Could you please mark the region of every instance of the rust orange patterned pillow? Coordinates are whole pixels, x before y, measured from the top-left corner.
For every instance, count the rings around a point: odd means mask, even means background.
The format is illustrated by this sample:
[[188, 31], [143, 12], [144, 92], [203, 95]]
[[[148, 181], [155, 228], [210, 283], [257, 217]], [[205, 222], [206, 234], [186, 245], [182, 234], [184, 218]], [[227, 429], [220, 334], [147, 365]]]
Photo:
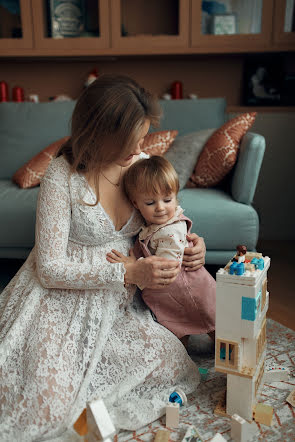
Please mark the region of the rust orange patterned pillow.
[[40, 184], [40, 179], [44, 176], [45, 172], [51, 161], [55, 156], [61, 146], [69, 137], [63, 137], [48, 146], [36, 155], [19, 169], [15, 173], [11, 179], [22, 188], [29, 188], [34, 187]]
[[234, 118], [227, 122], [220, 128], [215, 131], [208, 140], [202, 150], [195, 167], [189, 180], [186, 187], [209, 187], [214, 186], [220, 182], [234, 166], [237, 158], [238, 148], [241, 140], [249, 128], [253, 125], [256, 116], [256, 112], [252, 112], [248, 113], [245, 113]]
[[148, 134], [145, 136], [142, 148], [143, 152], [150, 155], [150, 156], [157, 155], [161, 156], [165, 154], [178, 134], [178, 130], [166, 130], [164, 131], [160, 131]]

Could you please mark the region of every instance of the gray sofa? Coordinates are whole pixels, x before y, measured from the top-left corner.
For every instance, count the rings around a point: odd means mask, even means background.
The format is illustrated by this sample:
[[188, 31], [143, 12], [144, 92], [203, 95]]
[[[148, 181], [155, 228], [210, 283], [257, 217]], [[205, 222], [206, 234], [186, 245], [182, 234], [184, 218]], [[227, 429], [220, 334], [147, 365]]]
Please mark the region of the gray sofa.
[[[68, 134], [70, 118], [75, 102], [54, 103], [0, 103], [0, 150], [1, 154], [0, 169], [0, 258], [26, 258], [34, 244], [35, 215], [38, 187], [30, 189], [21, 189], [11, 181], [12, 174], [21, 166], [50, 143]], [[211, 264], [224, 264], [233, 256], [237, 244], [246, 244], [249, 250], [255, 250], [259, 231], [259, 221], [257, 213], [251, 204], [253, 199], [265, 148], [265, 141], [262, 136], [248, 132], [244, 137], [240, 146], [238, 160], [224, 187], [201, 189], [182, 189], [179, 195], [180, 202], [185, 210], [185, 214], [193, 220], [193, 230], [205, 238], [207, 248], [206, 263]], [[220, 127], [227, 119], [225, 111], [226, 104], [224, 98], [216, 99], [161, 101], [164, 113], [160, 129], [177, 129], [180, 136], [204, 129]]]

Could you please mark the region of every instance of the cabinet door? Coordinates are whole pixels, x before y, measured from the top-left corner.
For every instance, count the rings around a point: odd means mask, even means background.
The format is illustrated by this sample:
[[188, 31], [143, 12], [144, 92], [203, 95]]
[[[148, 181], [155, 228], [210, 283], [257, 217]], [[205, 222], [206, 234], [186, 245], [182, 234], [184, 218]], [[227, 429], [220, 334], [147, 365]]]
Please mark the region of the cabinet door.
[[290, 46], [290, 49], [295, 49], [295, 0], [275, 0], [274, 40], [276, 44], [282, 44], [287, 47]]
[[52, 55], [88, 55], [96, 54], [97, 49], [109, 47], [109, 9], [108, 0], [69, 0], [68, 2], [59, 0], [32, 0], [33, 10], [33, 15], [35, 48], [45, 50]]
[[192, 46], [201, 48], [208, 52], [212, 51], [221, 52], [246, 51], [257, 51], [270, 48], [272, 35], [273, 0], [225, 0], [222, 2], [205, 2], [201, 0], [192, 0], [192, 14], [191, 18], [192, 40]]
[[176, 48], [188, 48], [189, 42], [189, 0], [111, 0], [112, 45], [119, 53], [136, 53], [140, 54], [147, 53], [151, 54], [164, 52], [176, 52]]
[[0, 3], [0, 51], [1, 55], [9, 54], [11, 49], [28, 49], [32, 48], [32, 27], [31, 4], [31, 0], [17, 0], [11, 3], [5, 2]]

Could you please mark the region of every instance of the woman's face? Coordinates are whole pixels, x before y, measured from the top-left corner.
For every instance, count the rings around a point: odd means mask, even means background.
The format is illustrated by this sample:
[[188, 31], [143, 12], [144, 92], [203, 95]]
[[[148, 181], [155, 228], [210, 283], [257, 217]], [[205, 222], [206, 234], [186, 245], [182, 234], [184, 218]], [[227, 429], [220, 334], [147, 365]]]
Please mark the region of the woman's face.
[[141, 153], [143, 144], [144, 138], [147, 134], [149, 130], [150, 125], [150, 121], [149, 120], [145, 120], [144, 124], [141, 126], [136, 137], [136, 141], [134, 146], [131, 148], [131, 152], [130, 153], [126, 158], [121, 159], [117, 161], [117, 164], [123, 167], [127, 167], [131, 165], [133, 162], [133, 156], [137, 156]]

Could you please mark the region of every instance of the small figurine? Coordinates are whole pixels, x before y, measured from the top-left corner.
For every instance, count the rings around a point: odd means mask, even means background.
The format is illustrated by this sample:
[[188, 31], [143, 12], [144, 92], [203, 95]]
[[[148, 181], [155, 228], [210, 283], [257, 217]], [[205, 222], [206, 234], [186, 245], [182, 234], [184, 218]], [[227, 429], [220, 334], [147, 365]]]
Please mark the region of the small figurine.
[[233, 263], [230, 267], [229, 273], [232, 275], [232, 274], [243, 275], [245, 271], [245, 266], [244, 264], [245, 260], [245, 256], [247, 252], [247, 247], [244, 245], [239, 245], [237, 247], [236, 246], [237, 252], [233, 259]]

